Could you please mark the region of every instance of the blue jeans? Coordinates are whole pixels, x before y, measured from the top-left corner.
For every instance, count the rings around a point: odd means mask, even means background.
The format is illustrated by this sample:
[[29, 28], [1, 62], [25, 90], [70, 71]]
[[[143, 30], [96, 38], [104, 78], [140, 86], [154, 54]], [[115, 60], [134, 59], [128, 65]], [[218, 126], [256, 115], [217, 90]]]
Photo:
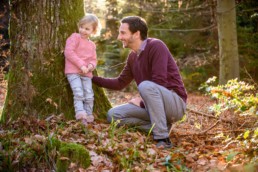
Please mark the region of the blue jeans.
[[142, 129], [148, 132], [154, 124], [152, 132], [155, 139], [163, 139], [169, 137], [169, 131], [171, 127], [173, 122], [180, 120], [183, 116], [185, 112], [186, 108], [186, 103], [172, 90], [168, 90], [168, 89], [153, 82], [149, 81], [144, 81], [138, 85], [138, 89], [141, 96], [145, 104], [145, 108], [142, 108], [135, 105], [128, 103], [109, 109], [107, 119], [110, 123], [112, 121], [112, 117], [115, 121], [120, 119], [120, 125], [125, 125], [123, 124], [138, 126]]
[[73, 94], [75, 112], [76, 114], [81, 113], [87, 113], [88, 115], [92, 115], [93, 111], [94, 97], [94, 93], [92, 87], [92, 82], [91, 78], [79, 75], [80, 74], [68, 74], [66, 75], [71, 87]]

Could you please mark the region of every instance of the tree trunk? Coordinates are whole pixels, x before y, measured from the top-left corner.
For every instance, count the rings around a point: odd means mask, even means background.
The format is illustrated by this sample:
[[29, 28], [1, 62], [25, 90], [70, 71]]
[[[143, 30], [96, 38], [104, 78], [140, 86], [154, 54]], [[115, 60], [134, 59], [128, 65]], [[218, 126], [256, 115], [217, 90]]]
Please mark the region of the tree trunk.
[[[37, 1], [33, 0], [13, 0], [11, 4], [10, 37], [11, 43], [11, 48], [10, 69], [8, 79], [8, 91], [2, 119], [10, 119], [25, 115], [35, 115], [39, 117], [44, 117], [53, 114], [57, 114], [64, 113], [66, 117], [71, 119], [74, 115], [73, 100], [73, 96], [70, 87], [64, 74], [64, 58], [63, 51], [67, 37], [72, 33], [77, 31], [77, 22], [84, 14], [83, 0], [43, 0]], [[95, 97], [95, 103], [94, 112], [104, 118], [106, 112], [111, 106], [103, 90], [99, 88], [94, 87]]]
[[238, 49], [237, 36], [236, 23], [236, 19], [235, 0], [217, 0], [217, 15], [218, 27], [219, 43], [220, 69], [220, 73], [219, 80], [220, 84], [225, 84], [228, 80], [232, 79], [239, 78], [239, 62]]

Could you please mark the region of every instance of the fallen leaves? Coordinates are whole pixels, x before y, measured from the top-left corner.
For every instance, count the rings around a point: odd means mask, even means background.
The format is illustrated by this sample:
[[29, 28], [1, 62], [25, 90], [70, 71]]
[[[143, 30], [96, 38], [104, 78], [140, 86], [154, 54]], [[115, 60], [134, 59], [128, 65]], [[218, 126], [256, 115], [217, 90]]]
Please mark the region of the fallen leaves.
[[[17, 165], [21, 163], [21, 159], [26, 154], [25, 162], [31, 163], [25, 168], [37, 171], [36, 166], [44, 166], [43, 169], [50, 170], [52, 166], [47, 166], [45, 161], [34, 160], [34, 164], [28, 159], [33, 155], [28, 150], [34, 151], [39, 157], [43, 155], [49, 158], [51, 163], [55, 164], [55, 158], [58, 154], [57, 150], [50, 151], [45, 155], [44, 146], [48, 140], [54, 136], [63, 141], [77, 143], [83, 145], [89, 150], [91, 161], [91, 165], [87, 169], [83, 169], [73, 162], [69, 167], [69, 171], [78, 171], [82, 172], [89, 171], [125, 171], [130, 168], [133, 171], [167, 171], [168, 169], [172, 171], [186, 171], [190, 170], [197, 171], [210, 171], [214, 170], [221, 171], [247, 169], [246, 165], [250, 159], [245, 154], [241, 153], [242, 149], [239, 148], [239, 143], [235, 140], [226, 139], [231, 133], [228, 127], [233, 131], [229, 123], [218, 123], [215, 127], [210, 129], [207, 133], [197, 134], [213, 125], [216, 120], [205, 116], [198, 116], [189, 112], [187, 120], [183, 122], [173, 124], [171, 131], [171, 139], [174, 145], [172, 149], [167, 150], [155, 148], [155, 142], [146, 134], [127, 127], [123, 127], [112, 129], [110, 124], [95, 122], [85, 127], [81, 123], [74, 120], [66, 121], [63, 114], [56, 115], [51, 114], [45, 119], [38, 119], [32, 118], [26, 119], [19, 119], [8, 123], [8, 126], [4, 126], [0, 133], [0, 146], [1, 144], [0, 154], [11, 156], [11, 160], [12, 164]], [[13, 148], [6, 149], [7, 137]], [[196, 121], [198, 121], [200, 128], [195, 128]], [[68, 160], [67, 157], [59, 157], [64, 160]], [[130, 99], [132, 96], [127, 95], [126, 98]], [[11, 150], [12, 154], [8, 154]]]

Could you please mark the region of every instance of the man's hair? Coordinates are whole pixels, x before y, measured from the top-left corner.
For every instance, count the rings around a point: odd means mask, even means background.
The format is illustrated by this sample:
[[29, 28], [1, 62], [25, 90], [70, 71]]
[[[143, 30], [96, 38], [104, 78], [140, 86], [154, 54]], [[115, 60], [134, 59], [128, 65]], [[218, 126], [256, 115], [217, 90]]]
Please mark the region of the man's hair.
[[147, 38], [148, 30], [147, 24], [145, 20], [142, 18], [138, 16], [127, 16], [129, 17], [125, 17], [119, 22], [123, 23], [127, 23], [129, 26], [129, 30], [133, 33], [138, 32], [136, 31], [140, 31], [141, 40], [145, 40]]
[[85, 24], [92, 24], [93, 28], [93, 33], [94, 35], [98, 35], [100, 34], [101, 26], [100, 22], [97, 16], [93, 14], [89, 13], [87, 13], [83, 18], [82, 17], [78, 23], [78, 27], [79, 27]]

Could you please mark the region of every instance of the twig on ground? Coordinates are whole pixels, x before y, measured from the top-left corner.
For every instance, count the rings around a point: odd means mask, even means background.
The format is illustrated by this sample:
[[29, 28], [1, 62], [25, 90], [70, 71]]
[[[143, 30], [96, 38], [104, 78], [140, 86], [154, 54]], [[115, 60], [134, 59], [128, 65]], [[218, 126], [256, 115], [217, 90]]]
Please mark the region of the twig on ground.
[[246, 121], [244, 121], [242, 125], [239, 127], [237, 128], [240, 129], [248, 122]]
[[217, 135], [223, 133], [227, 133], [242, 132], [247, 130], [245, 129], [238, 129], [236, 130], [229, 130], [216, 132], [210, 133], [204, 133], [200, 132], [198, 133], [194, 133], [180, 134], [180, 133], [177, 135], [182, 136], [186, 136], [201, 135], [205, 135], [203, 134], [208, 135]]
[[245, 72], [251, 80], [254, 85], [257, 86], [257, 84], [253, 78], [247, 70], [245, 66], [244, 68]]
[[228, 148], [229, 145], [233, 143], [239, 143], [239, 141], [237, 140], [233, 140], [228, 143], [227, 144], [227, 145], [222, 148], [223, 150]]
[[[197, 111], [189, 108], [187, 108], [187, 110], [196, 114], [201, 115], [212, 118], [217, 119], [218, 119], [218, 118], [214, 116], [206, 114], [202, 112]], [[231, 123], [232, 125], [232, 121], [230, 120], [223, 119], [219, 119], [220, 120], [223, 122]]]
[[219, 119], [216, 123], [204, 131], [200, 132], [200, 134], [204, 134], [216, 126], [220, 121]]

